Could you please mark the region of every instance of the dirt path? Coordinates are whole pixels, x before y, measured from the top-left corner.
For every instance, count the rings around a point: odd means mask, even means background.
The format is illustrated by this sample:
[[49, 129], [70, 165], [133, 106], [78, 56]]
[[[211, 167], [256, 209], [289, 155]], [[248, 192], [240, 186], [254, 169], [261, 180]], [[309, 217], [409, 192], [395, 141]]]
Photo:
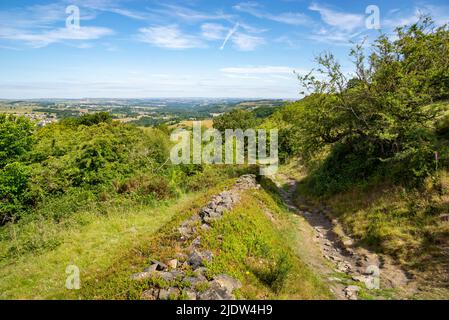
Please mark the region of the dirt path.
[[[337, 221], [331, 218], [330, 210], [308, 206], [295, 196], [297, 180], [279, 173], [273, 180], [277, 186], [286, 206], [291, 210], [303, 218], [307, 225], [300, 230], [304, 242], [304, 246], [313, 246], [317, 248], [308, 248], [308, 262], [313, 268], [328, 277], [332, 290], [338, 299], [348, 299], [353, 300], [357, 299], [362, 290], [369, 293], [371, 297], [380, 299], [391, 298], [404, 299], [415, 292], [415, 284], [400, 268], [393, 264], [389, 257], [379, 255], [362, 248], [354, 246], [354, 241], [342, 232], [337, 235], [334, 231], [337, 226], [341, 230]], [[323, 263], [323, 258], [328, 261]], [[309, 241], [311, 235], [313, 240]], [[316, 258], [316, 254], [321, 255]]]

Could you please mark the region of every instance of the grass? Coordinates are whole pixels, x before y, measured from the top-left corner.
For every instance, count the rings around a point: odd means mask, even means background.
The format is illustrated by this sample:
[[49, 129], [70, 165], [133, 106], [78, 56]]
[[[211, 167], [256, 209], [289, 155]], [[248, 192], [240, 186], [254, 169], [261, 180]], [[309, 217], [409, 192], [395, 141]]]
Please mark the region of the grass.
[[[22, 229], [18, 227], [14, 230], [20, 237], [22, 231], [26, 233], [25, 237], [30, 237], [29, 242], [40, 241], [48, 244], [37, 251], [27, 251], [23, 254], [17, 255], [6, 255], [10, 243], [0, 242], [0, 250], [2, 257], [0, 264], [0, 299], [67, 299], [90, 298], [109, 298], [120, 297], [115, 289], [106, 295], [96, 294], [96, 288], [102, 286], [105, 275], [114, 272], [128, 278], [134, 263], [143, 263], [140, 251], [156, 232], [179, 215], [184, 214], [190, 208], [196, 208], [205, 202], [209, 193], [200, 193], [185, 196], [175, 203], [167, 204], [157, 208], [144, 206], [121, 208], [111, 208], [107, 213], [102, 215], [85, 212], [80, 212], [69, 218], [59, 223], [48, 221], [35, 222], [33, 226], [28, 225]], [[80, 270], [81, 290], [66, 290], [65, 285], [67, 275], [65, 271], [68, 265], [76, 265]], [[125, 271], [126, 275], [119, 271]]]
[[[297, 243], [289, 241], [292, 235], [297, 233], [289, 217], [290, 213], [282, 208], [266, 191], [248, 191], [243, 194], [241, 202], [231, 212], [227, 212], [221, 220], [214, 222], [212, 230], [199, 232], [202, 248], [213, 251], [214, 257], [212, 262], [207, 265], [207, 276], [211, 279], [214, 275], [225, 273], [241, 280], [243, 286], [237, 293], [237, 298], [252, 299], [327, 299], [332, 297], [328, 287], [315, 272], [308, 267], [296, 253], [295, 247]], [[83, 298], [118, 299], [139, 299], [143, 291], [154, 285], [161, 287], [174, 286], [184, 287], [187, 285], [179, 280], [167, 284], [153, 279], [135, 282], [129, 279], [131, 273], [140, 271], [149, 264], [150, 259], [165, 261], [186, 252], [178, 241], [177, 227], [186, 219], [198, 211], [204, 201], [198, 203], [173, 219], [140, 246], [139, 253], [117, 259], [114, 265], [99, 276], [97, 285], [91, 279], [83, 293]], [[276, 220], [271, 221], [267, 212]], [[123, 268], [123, 260], [128, 267]], [[195, 289], [207, 290], [207, 287]], [[212, 194], [219, 190], [211, 190]]]
[[[350, 235], [357, 241], [357, 245], [363, 246], [380, 253], [386, 254], [393, 257], [404, 269], [415, 276], [422, 283], [426, 283], [417, 297], [426, 298], [429, 293], [434, 298], [448, 298], [447, 284], [449, 279], [446, 271], [449, 266], [448, 253], [447, 249], [449, 244], [449, 223], [442, 220], [439, 215], [446, 214], [449, 210], [449, 172], [441, 171], [433, 177], [428, 178], [424, 186], [420, 189], [409, 189], [386, 182], [379, 184], [353, 188], [349, 191], [319, 198], [311, 196], [302, 188], [298, 188], [298, 195], [302, 197], [306, 196], [311, 203], [330, 206], [333, 214], [343, 226], [345, 232]], [[434, 296], [433, 291], [439, 291]]]
[[[332, 297], [328, 287], [314, 271], [310, 269], [296, 253], [295, 242], [291, 240], [291, 235], [298, 233], [290, 219], [291, 213], [281, 207], [267, 192], [250, 190], [243, 194], [239, 205], [220, 220], [215, 223], [210, 231], [202, 235], [202, 245], [214, 251], [215, 257], [208, 266], [208, 273], [211, 277], [218, 274], [226, 273], [240, 280], [243, 286], [239, 293], [239, 297], [247, 299], [327, 299]], [[270, 219], [268, 213], [273, 217], [274, 221]]]

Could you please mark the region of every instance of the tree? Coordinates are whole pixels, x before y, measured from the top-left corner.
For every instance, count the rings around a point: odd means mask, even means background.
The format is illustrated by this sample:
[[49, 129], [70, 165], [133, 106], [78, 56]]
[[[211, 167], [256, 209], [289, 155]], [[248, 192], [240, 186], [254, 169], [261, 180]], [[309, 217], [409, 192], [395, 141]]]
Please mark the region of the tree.
[[226, 129], [241, 129], [244, 131], [251, 128], [255, 129], [258, 124], [258, 122], [255, 116], [252, 112], [239, 109], [237, 109], [230, 112], [214, 118], [213, 123], [214, 128], [224, 133]]
[[[410, 27], [403, 27], [396, 30], [397, 40], [392, 40], [386, 36], [380, 36], [371, 48], [371, 53], [367, 58], [363, 44], [358, 45], [350, 52], [354, 60], [356, 77], [348, 80], [332, 53], [325, 53], [317, 58], [318, 67], [318, 75], [312, 72], [304, 76], [298, 76], [301, 84], [312, 94], [301, 102], [303, 109], [297, 125], [301, 130], [302, 142], [302, 152], [306, 155], [315, 155], [327, 146], [346, 145], [345, 152], [352, 152], [367, 159], [370, 167], [385, 162], [400, 164], [403, 168], [401, 173], [411, 173], [419, 178], [428, 174], [429, 168], [428, 164], [432, 157], [432, 140], [429, 123], [437, 116], [438, 110], [427, 106], [433, 102], [446, 98], [448, 94], [449, 64], [449, 31], [446, 25], [435, 29], [430, 18], [424, 18]], [[364, 167], [360, 170], [368, 170], [373, 168]]]
[[30, 151], [34, 142], [33, 136], [34, 126], [30, 120], [24, 117], [17, 117], [12, 115], [0, 114], [0, 169], [4, 167], [8, 163], [18, 160], [25, 156], [28, 151]]

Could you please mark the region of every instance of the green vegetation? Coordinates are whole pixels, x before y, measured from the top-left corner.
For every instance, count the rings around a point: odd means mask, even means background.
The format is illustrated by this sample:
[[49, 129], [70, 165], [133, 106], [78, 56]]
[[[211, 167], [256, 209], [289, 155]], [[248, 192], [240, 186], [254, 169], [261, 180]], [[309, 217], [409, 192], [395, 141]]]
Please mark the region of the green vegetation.
[[213, 251], [216, 256], [208, 266], [208, 271], [210, 276], [226, 273], [242, 281], [243, 287], [239, 293], [241, 298], [248, 299], [327, 299], [332, 297], [331, 293], [325, 284], [305, 263], [296, 253], [295, 242], [291, 240], [292, 235], [297, 233], [295, 226], [289, 219], [292, 214], [273, 199], [271, 195], [265, 191], [247, 191], [243, 197], [240, 205], [214, 224], [210, 232], [202, 234], [202, 245]]
[[449, 240], [449, 230], [445, 215], [447, 211], [447, 178], [449, 156], [447, 126], [449, 63], [449, 30], [447, 26], [435, 28], [429, 18], [423, 18], [420, 22], [411, 26], [399, 28], [394, 41], [382, 35], [369, 50], [358, 45], [351, 52], [355, 65], [355, 78], [348, 78], [342, 73], [340, 65], [329, 52], [317, 58], [319, 75], [311, 73], [298, 79], [312, 93], [302, 100], [281, 108], [262, 124], [265, 128], [276, 127], [280, 129], [280, 153], [282, 160], [287, 161], [299, 156], [302, 166], [302, 178], [297, 193], [313, 202], [323, 202], [330, 205], [347, 233], [353, 236], [359, 244], [392, 256], [410, 272], [443, 288], [448, 279], [444, 271], [448, 265], [446, 248]]
[[397, 39], [393, 41], [382, 35], [374, 44], [368, 56], [365, 49], [359, 44], [351, 52], [355, 65], [355, 78], [349, 79], [344, 75], [339, 64], [330, 52], [318, 57], [319, 77], [312, 73], [299, 77], [302, 84], [312, 92], [308, 97], [276, 113], [271, 120], [273, 125], [281, 125], [283, 136], [280, 143], [284, 153], [300, 155], [312, 171], [307, 182], [307, 189], [319, 195], [330, 194], [349, 189], [354, 183], [363, 183], [367, 180], [382, 180], [388, 177], [399, 183], [405, 182], [418, 184], [435, 172], [435, 151], [440, 154], [440, 166], [447, 165], [447, 149], [441, 144], [444, 122], [439, 122], [439, 135], [435, 130], [434, 124], [441, 110], [432, 104], [447, 98], [448, 87], [449, 45], [449, 31], [446, 26], [434, 28], [430, 19], [426, 18], [416, 25], [397, 29]]
[[[448, 281], [449, 205], [449, 28], [444, 26], [436, 28], [428, 17], [411, 26], [398, 28], [394, 39], [382, 36], [369, 48], [357, 44], [351, 52], [355, 65], [355, 77], [347, 78], [331, 52], [317, 57], [318, 71], [297, 78], [310, 94], [302, 100], [286, 105], [281, 101], [231, 101], [185, 108], [184, 102], [176, 103], [154, 116], [137, 112], [140, 104], [153, 109], [156, 102], [133, 101], [113, 114], [101, 112], [74, 118], [68, 116], [79, 112], [43, 101], [41, 112], [60, 113], [64, 120], [40, 128], [24, 117], [0, 114], [0, 298], [74, 298], [139, 299], [150, 282], [132, 282], [128, 275], [148, 265], [148, 257], [157, 259], [176, 256], [176, 227], [205, 204], [210, 196], [233, 182], [232, 178], [253, 169], [246, 167], [191, 165], [174, 166], [169, 162], [170, 132], [176, 126], [188, 126], [193, 119], [213, 119], [213, 126], [222, 131], [226, 129], [279, 128], [279, 154], [285, 170], [296, 170], [292, 176], [302, 176], [297, 191], [300, 198], [329, 205], [347, 233], [360, 245], [392, 256], [409, 272], [438, 288], [447, 286]], [[263, 182], [264, 190], [245, 191], [239, 204], [206, 232], [201, 231], [201, 246], [213, 251], [215, 258], [208, 265], [208, 278], [224, 272], [240, 280], [244, 285], [237, 293], [238, 297], [254, 299], [290, 298], [295, 299], [332, 298], [327, 285], [304, 263], [310, 254], [300, 247], [308, 240], [297, 238], [299, 224], [282, 205], [272, 185]], [[65, 266], [75, 264], [82, 269], [82, 290], [75, 292], [64, 289]], [[122, 116], [141, 117], [127, 125], [113, 120]], [[24, 102], [11, 102], [11, 107]]]
[[133, 248], [168, 222], [187, 205], [191, 205], [194, 195], [186, 196], [193, 191], [201, 195], [203, 190], [214, 186], [221, 181], [239, 174], [246, 168], [195, 166], [173, 166], [167, 161], [170, 144], [167, 128], [148, 128], [144, 130], [112, 121], [109, 115], [100, 113], [66, 120], [40, 128], [35, 127], [27, 118], [1, 115], [0, 120], [1, 140], [0, 211], [3, 224], [0, 228], [0, 264], [2, 297], [15, 298], [63, 298], [72, 297], [71, 293], [64, 289], [65, 267], [72, 263], [84, 268], [84, 272], [92, 276], [109, 268], [123, 254], [134, 253]]
[[[288, 241], [297, 236], [296, 225], [291, 223], [292, 214], [278, 203], [266, 191], [246, 191], [239, 205], [214, 224], [210, 231], [201, 232], [202, 245], [205, 249], [213, 251], [214, 259], [207, 266], [207, 277], [211, 278], [215, 275], [225, 273], [240, 279], [243, 286], [236, 294], [241, 298], [248, 299], [331, 299], [332, 295], [327, 286], [299, 257], [296, 252], [297, 241]], [[175, 285], [182, 287], [187, 286], [177, 280], [169, 284], [157, 279], [150, 279], [138, 282], [129, 279], [130, 271], [138, 272], [148, 265], [148, 259], [162, 260], [167, 257], [173, 257], [182, 252], [179, 247], [177, 229], [180, 223], [195, 213], [206, 203], [207, 197], [217, 192], [226, 185], [230, 185], [233, 181], [227, 182], [201, 196], [172, 220], [138, 247], [139, 254], [125, 255], [109, 269], [89, 279], [82, 291], [83, 298], [120, 299], [140, 299], [142, 292], [152, 285], [166, 287]], [[204, 286], [195, 288], [198, 290], [207, 290]], [[275, 220], [271, 221], [267, 213], [268, 211]]]
[[223, 133], [224, 133], [226, 129], [240, 129], [244, 131], [251, 128], [255, 128], [257, 126], [258, 122], [254, 113], [246, 110], [237, 109], [230, 112], [222, 115], [213, 119], [213, 127]]
[[[195, 195], [186, 195], [174, 201], [162, 203], [157, 206], [135, 205], [108, 207], [100, 214], [90, 210], [78, 212], [58, 223], [51, 220], [40, 218], [23, 225], [19, 224], [9, 226], [7, 230], [2, 230], [0, 241], [0, 299], [60, 299], [97, 298], [122, 299], [127, 298], [123, 291], [132, 286], [129, 276], [137, 268], [149, 263], [143, 258], [150, 240], [167, 223], [206, 202], [208, 194], [199, 193]], [[65, 283], [67, 275], [65, 271], [68, 265], [76, 265], [80, 269], [81, 290], [66, 290]], [[20, 254], [10, 255], [11, 247], [21, 247]], [[116, 276], [116, 282], [109, 287], [108, 276]], [[103, 284], [107, 287], [102, 289]]]

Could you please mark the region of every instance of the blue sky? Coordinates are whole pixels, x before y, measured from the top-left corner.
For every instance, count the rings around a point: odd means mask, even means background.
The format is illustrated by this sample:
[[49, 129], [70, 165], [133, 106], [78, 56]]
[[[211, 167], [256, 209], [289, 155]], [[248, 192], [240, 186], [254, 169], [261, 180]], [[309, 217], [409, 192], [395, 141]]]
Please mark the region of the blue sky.
[[[22, 99], [29, 98], [95, 98], [208, 97], [277, 98], [298, 98], [300, 90], [293, 71], [304, 73], [313, 67], [314, 56], [325, 51], [333, 51], [347, 73], [351, 72], [351, 65], [347, 55], [352, 41], [360, 41], [366, 37], [372, 40], [381, 32], [391, 33], [395, 26], [415, 22], [420, 13], [430, 14], [439, 25], [449, 21], [449, 4], [442, 0], [418, 1], [338, 1], [320, 0], [236, 1], [194, 0], [172, 1], [116, 0], [84, 0], [30, 1], [0, 1], [0, 98]], [[74, 11], [66, 12], [67, 6], [79, 7], [80, 19], [79, 27], [74, 28], [72, 19], [65, 23]], [[380, 14], [380, 31], [372, 23], [370, 5], [376, 5]]]

